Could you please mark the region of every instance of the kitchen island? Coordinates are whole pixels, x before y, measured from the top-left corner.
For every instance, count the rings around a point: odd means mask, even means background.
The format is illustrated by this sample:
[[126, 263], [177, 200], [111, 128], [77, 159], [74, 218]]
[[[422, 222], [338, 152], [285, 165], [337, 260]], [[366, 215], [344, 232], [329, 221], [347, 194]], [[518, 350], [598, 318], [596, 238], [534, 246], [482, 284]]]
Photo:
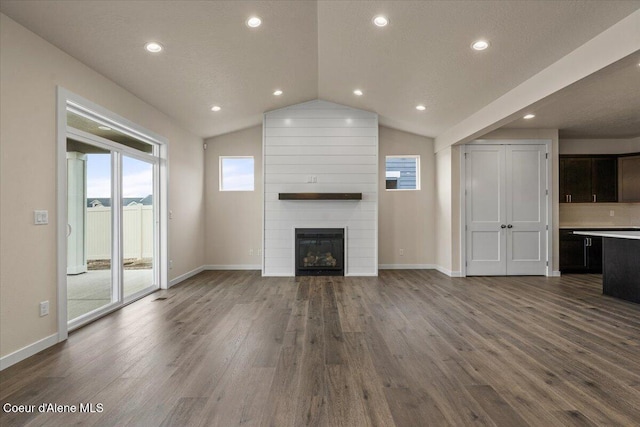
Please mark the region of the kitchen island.
[[640, 231], [608, 231], [584, 230], [582, 231], [574, 231], [574, 234], [590, 236], [603, 237], [603, 294], [634, 302], [640, 304]]

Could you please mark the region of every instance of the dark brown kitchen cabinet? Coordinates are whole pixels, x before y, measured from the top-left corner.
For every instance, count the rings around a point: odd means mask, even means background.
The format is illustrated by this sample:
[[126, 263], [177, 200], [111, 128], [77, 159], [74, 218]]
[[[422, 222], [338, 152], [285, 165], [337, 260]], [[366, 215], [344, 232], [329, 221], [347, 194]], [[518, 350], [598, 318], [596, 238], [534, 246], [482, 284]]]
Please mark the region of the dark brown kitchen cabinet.
[[617, 164], [618, 162], [616, 157], [600, 157], [592, 159], [592, 191], [594, 199], [593, 202], [617, 202], [617, 184], [618, 180], [617, 171]]
[[573, 234], [573, 230], [560, 230], [560, 271], [563, 273], [592, 273], [597, 274], [602, 273], [602, 238], [600, 237], [579, 235]]
[[630, 155], [620, 156], [618, 160], [618, 178], [619, 186], [618, 190], [619, 194], [618, 201], [623, 203], [636, 202], [640, 202], [640, 154], [636, 153]]
[[560, 156], [559, 176], [560, 180], [559, 186], [560, 202], [565, 203], [617, 202], [617, 158], [613, 156]]

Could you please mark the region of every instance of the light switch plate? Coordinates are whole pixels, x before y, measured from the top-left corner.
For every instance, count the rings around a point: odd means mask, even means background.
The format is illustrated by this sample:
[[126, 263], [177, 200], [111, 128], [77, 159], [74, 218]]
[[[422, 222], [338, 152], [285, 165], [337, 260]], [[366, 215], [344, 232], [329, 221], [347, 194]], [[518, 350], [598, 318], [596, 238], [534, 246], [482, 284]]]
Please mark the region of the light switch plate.
[[48, 224], [48, 211], [46, 210], [34, 210], [34, 224], [37, 225], [44, 225]]

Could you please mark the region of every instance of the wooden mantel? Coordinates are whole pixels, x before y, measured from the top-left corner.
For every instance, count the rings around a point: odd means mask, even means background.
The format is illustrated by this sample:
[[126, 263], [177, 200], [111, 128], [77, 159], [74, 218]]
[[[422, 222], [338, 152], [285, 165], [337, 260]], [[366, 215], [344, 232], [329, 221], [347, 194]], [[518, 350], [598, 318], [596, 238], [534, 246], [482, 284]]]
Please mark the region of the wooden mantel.
[[362, 193], [279, 193], [279, 200], [362, 200]]

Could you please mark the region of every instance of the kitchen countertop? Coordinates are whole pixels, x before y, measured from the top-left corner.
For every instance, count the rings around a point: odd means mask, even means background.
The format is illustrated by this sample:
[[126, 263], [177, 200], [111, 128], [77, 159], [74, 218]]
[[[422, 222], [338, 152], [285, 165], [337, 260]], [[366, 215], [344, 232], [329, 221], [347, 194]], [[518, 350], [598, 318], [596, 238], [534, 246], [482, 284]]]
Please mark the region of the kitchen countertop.
[[583, 231], [575, 231], [574, 234], [591, 236], [604, 237], [614, 238], [631, 239], [635, 239], [640, 240], [640, 230], [636, 231], [606, 231], [587, 230]]
[[620, 225], [577, 225], [573, 226], [569, 225], [562, 225], [558, 228], [563, 229], [588, 230], [604, 230], [602, 229], [611, 230], [640, 230], [640, 226], [632, 225], [628, 225], [624, 226]]

